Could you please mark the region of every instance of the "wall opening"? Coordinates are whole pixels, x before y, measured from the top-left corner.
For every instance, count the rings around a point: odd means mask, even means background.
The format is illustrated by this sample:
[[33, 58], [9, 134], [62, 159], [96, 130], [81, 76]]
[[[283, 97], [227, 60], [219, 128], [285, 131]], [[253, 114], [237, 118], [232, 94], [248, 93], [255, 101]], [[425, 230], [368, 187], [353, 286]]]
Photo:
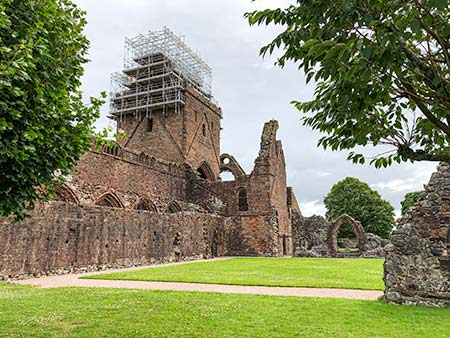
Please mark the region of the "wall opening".
[[345, 223], [338, 229], [338, 234], [336, 238], [336, 245], [338, 253], [349, 254], [359, 254], [360, 250], [358, 246], [358, 241], [355, 232], [350, 224]]
[[238, 210], [241, 211], [248, 211], [248, 202], [247, 193], [245, 188], [240, 188], [239, 187], [237, 196]]
[[202, 126], [202, 134], [205, 138], [206, 136], [206, 126], [204, 123]]
[[156, 207], [152, 202], [147, 199], [141, 199], [135, 204], [134, 208], [135, 210], [144, 211], [157, 212], [157, 208]]
[[152, 132], [153, 130], [153, 118], [149, 117], [151, 118], [147, 118], [147, 132]]
[[207, 162], [202, 162], [200, 166], [199, 166], [197, 170], [197, 174], [200, 178], [212, 181], [215, 181], [215, 178], [211, 168]]
[[221, 181], [234, 181], [235, 179], [235, 177], [233, 173], [229, 171], [222, 171], [220, 174]]
[[[359, 256], [365, 249], [366, 241], [365, 232], [360, 222], [356, 221], [348, 215], [342, 215], [331, 225], [329, 236], [329, 243], [330, 255], [335, 257], [338, 256]], [[348, 238], [352, 236], [345, 225], [348, 225], [354, 233], [353, 238]], [[342, 234], [340, 232], [342, 227]]]

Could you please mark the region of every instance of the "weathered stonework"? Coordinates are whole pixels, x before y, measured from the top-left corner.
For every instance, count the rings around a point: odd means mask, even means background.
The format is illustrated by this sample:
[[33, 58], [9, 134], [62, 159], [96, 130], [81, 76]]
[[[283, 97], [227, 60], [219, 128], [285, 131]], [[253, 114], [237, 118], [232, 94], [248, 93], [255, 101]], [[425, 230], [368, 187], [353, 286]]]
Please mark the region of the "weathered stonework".
[[[95, 270], [113, 267], [123, 267], [181, 260], [211, 258], [216, 233], [223, 234], [224, 219], [219, 216], [195, 212], [184, 212], [169, 214], [105, 207], [82, 206], [72, 203], [53, 201], [47, 204], [40, 204], [34, 212], [33, 218], [17, 224], [4, 219], [0, 224], [0, 241], [2, 245], [0, 259], [0, 276], [10, 278], [38, 276], [42, 274], [60, 274], [68, 272]], [[216, 249], [216, 255], [223, 255], [225, 248], [219, 244]]]
[[[130, 114], [118, 119], [118, 128], [126, 131], [128, 138], [111, 148], [105, 147], [99, 150], [95, 147], [81, 158], [76, 171], [67, 180], [66, 184], [57, 188], [55, 201], [40, 205], [32, 214], [32, 218], [15, 225], [8, 218], [0, 220], [0, 278], [16, 278], [36, 275], [90, 270], [228, 255], [265, 256], [292, 255], [291, 219], [293, 214], [301, 214], [292, 189], [286, 186], [285, 160], [281, 144], [276, 138], [278, 123], [272, 120], [265, 124], [261, 138], [261, 148], [253, 170], [247, 175], [233, 156], [226, 154], [220, 156], [220, 128], [221, 110], [208, 99], [194, 89], [186, 86], [186, 104], [180, 112], [165, 114], [153, 111], [151, 129], [147, 124], [147, 117]], [[219, 172], [229, 170], [236, 176], [234, 181], [221, 182]]]
[[[328, 221], [322, 216], [303, 217], [295, 212], [292, 219], [292, 228], [294, 248], [294, 256], [299, 257], [364, 257], [369, 258], [384, 257], [384, 249], [390, 240], [383, 239], [373, 234], [365, 232], [360, 222], [356, 221], [347, 215], [343, 215], [333, 222]], [[345, 223], [352, 225], [356, 236], [356, 240], [358, 244], [359, 252], [355, 253], [342, 253], [337, 251], [337, 237], [340, 226]]]
[[386, 247], [386, 256], [384, 278], [386, 288], [384, 297], [387, 302], [392, 303], [411, 305], [419, 305], [441, 307], [450, 307], [450, 166], [446, 164], [440, 164], [437, 172], [434, 173], [416, 205], [410, 209], [404, 217], [399, 220], [398, 227], [392, 234], [392, 244]]

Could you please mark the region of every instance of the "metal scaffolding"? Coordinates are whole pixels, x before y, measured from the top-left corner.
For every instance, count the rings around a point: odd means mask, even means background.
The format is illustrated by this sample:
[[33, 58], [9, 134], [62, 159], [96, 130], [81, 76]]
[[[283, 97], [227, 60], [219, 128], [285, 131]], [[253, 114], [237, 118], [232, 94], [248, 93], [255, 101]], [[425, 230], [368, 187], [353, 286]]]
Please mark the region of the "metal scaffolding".
[[152, 111], [161, 110], [166, 114], [170, 111], [179, 112], [185, 103], [184, 98], [185, 81], [207, 97], [212, 99], [211, 87], [212, 69], [177, 36], [165, 26], [162, 31], [151, 31], [145, 35], [141, 34], [133, 38], [125, 38], [124, 70], [118, 73], [114, 73], [111, 78], [111, 116], [116, 117], [130, 113], [151, 115]]

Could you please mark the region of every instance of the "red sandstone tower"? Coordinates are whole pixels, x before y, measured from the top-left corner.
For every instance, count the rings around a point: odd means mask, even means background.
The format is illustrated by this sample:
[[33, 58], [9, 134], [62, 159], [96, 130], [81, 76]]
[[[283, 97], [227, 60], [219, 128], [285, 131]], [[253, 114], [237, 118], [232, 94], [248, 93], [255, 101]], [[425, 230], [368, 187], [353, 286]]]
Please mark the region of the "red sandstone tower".
[[222, 116], [220, 108], [212, 101], [211, 84], [211, 68], [177, 36], [172, 33], [167, 27], [160, 31], [150, 31], [145, 36], [141, 34], [125, 41], [124, 71], [112, 75], [111, 117], [116, 120], [118, 129], [125, 131], [127, 138], [121, 145], [140, 153], [147, 154], [166, 161], [178, 164], [187, 164], [199, 173], [201, 177], [214, 181], [218, 178], [220, 167], [220, 124]]

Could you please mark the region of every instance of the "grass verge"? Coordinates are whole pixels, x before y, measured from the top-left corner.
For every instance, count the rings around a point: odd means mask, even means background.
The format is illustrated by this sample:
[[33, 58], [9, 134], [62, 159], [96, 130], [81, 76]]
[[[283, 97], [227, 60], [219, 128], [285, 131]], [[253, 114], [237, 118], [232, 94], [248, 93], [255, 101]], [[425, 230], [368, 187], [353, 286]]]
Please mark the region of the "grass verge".
[[393, 306], [377, 301], [364, 301], [336, 299], [282, 297], [247, 295], [116, 289], [70, 288], [46, 289], [0, 284], [0, 337], [227, 337], [409, 337], [447, 337], [450, 330], [450, 309], [441, 309]]
[[341, 288], [371, 290], [384, 290], [384, 285], [382, 280], [383, 270], [383, 259], [352, 259], [310, 258], [231, 258], [233, 259], [200, 262], [178, 265], [157, 267], [125, 272], [96, 275], [83, 278], [117, 280], [127, 280], [198, 283], [215, 284], [265, 286], [306, 287], [329, 288]]

